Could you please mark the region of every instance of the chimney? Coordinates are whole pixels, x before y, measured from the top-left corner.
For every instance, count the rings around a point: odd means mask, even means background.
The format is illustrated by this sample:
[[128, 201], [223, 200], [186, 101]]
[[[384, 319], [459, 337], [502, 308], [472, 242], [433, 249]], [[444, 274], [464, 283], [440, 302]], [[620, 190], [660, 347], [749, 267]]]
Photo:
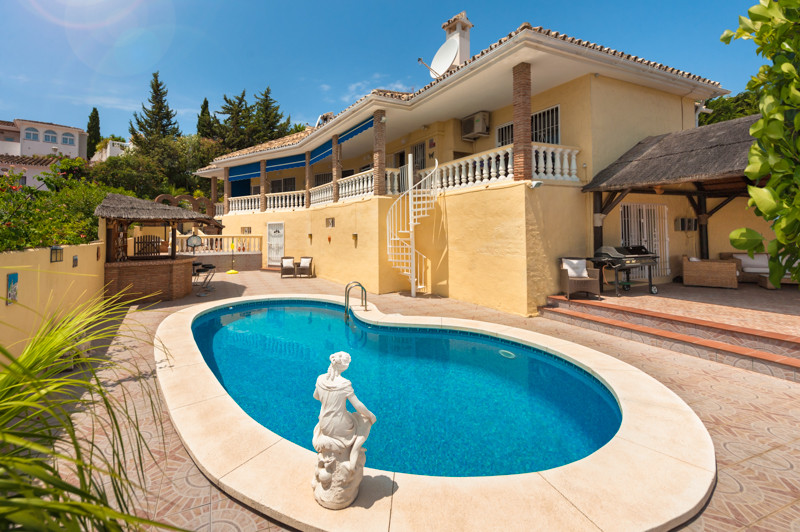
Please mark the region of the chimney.
[[454, 39], [458, 44], [458, 51], [455, 59], [453, 63], [453, 67], [459, 66], [466, 62], [471, 57], [470, 52], [470, 29], [474, 26], [468, 19], [465, 11], [462, 11], [445, 22], [442, 26], [446, 33], [446, 39]]

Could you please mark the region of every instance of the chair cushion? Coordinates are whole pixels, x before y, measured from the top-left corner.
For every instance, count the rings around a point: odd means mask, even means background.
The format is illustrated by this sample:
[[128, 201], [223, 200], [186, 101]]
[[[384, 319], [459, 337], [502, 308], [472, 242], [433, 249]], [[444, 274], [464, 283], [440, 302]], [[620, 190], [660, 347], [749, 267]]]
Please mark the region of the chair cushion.
[[563, 266], [567, 271], [569, 277], [576, 278], [589, 278], [585, 259], [562, 259]]
[[313, 258], [305, 257], [300, 259], [300, 267], [303, 268], [307, 268], [310, 266], [312, 259]]
[[282, 267], [287, 268], [292, 268], [294, 267], [294, 263], [293, 259], [288, 258], [284, 258], [283, 260], [282, 258]]
[[742, 270], [746, 272], [760, 273], [755, 270], [751, 270], [751, 268], [763, 268], [768, 270], [768, 255], [765, 253], [755, 253], [753, 258], [750, 258], [747, 253], [735, 253], [731, 256], [740, 260], [742, 265]]
[[744, 273], [749, 273], [768, 274], [769, 272], [769, 268], [767, 267], [743, 267], [742, 269]]
[[690, 257], [688, 258], [689, 262], [701, 262], [701, 259], [697, 257]]

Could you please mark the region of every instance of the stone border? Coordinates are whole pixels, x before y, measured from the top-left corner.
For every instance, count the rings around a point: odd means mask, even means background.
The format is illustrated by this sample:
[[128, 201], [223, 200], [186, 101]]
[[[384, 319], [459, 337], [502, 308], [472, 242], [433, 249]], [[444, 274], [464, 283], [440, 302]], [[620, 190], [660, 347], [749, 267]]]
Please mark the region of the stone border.
[[488, 529], [519, 530], [669, 530], [696, 515], [710, 496], [717, 476], [713, 442], [698, 416], [675, 394], [653, 378], [620, 360], [574, 343], [517, 328], [470, 320], [383, 314], [373, 305], [353, 309], [358, 319], [371, 324], [445, 328], [473, 331], [530, 345], [559, 356], [590, 372], [610, 389], [618, 401], [623, 415], [619, 431], [606, 445], [584, 459], [556, 468], [534, 473], [484, 477], [429, 477], [365, 468], [359, 496], [351, 507], [339, 511], [326, 510], [315, 502], [311, 486], [316, 454], [284, 439], [252, 420], [227, 394], [204, 361], [190, 331], [194, 318], [215, 308], [248, 301], [286, 299], [319, 301], [343, 304], [343, 297], [282, 294], [236, 298], [195, 305], [170, 315], [159, 325], [154, 346], [159, 384], [176, 431], [199, 469], [224, 492], [270, 517], [301, 530], [327, 530], [395, 531]]

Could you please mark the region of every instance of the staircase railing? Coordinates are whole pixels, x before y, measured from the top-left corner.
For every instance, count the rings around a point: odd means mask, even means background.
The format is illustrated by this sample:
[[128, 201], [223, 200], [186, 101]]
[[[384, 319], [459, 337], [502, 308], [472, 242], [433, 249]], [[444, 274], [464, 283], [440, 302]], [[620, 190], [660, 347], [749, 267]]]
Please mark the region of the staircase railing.
[[405, 191], [392, 205], [387, 214], [387, 250], [388, 258], [393, 267], [409, 278], [412, 298], [416, 296], [417, 290], [425, 290], [426, 257], [415, 248], [415, 226], [419, 224], [419, 220], [427, 215], [434, 205], [438, 191], [436, 175], [438, 160], [433, 170], [413, 185], [413, 155], [408, 155], [408, 164], [400, 169], [400, 181], [405, 180]]

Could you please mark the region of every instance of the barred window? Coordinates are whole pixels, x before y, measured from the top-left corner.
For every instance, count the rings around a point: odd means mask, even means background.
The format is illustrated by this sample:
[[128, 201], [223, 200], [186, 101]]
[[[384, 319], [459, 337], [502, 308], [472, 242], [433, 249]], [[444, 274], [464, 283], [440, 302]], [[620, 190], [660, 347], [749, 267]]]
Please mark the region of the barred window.
[[332, 182], [332, 172], [326, 173], [320, 173], [314, 175], [314, 186], [320, 186]]
[[551, 144], [560, 144], [559, 105], [536, 113], [531, 116], [531, 141], [535, 142]]
[[[550, 144], [560, 144], [560, 129], [559, 106], [556, 106], [537, 112], [531, 115], [531, 141], [534, 142]], [[513, 123], [510, 122], [497, 127], [497, 132], [496, 143], [497, 147], [508, 145], [513, 143]]]

